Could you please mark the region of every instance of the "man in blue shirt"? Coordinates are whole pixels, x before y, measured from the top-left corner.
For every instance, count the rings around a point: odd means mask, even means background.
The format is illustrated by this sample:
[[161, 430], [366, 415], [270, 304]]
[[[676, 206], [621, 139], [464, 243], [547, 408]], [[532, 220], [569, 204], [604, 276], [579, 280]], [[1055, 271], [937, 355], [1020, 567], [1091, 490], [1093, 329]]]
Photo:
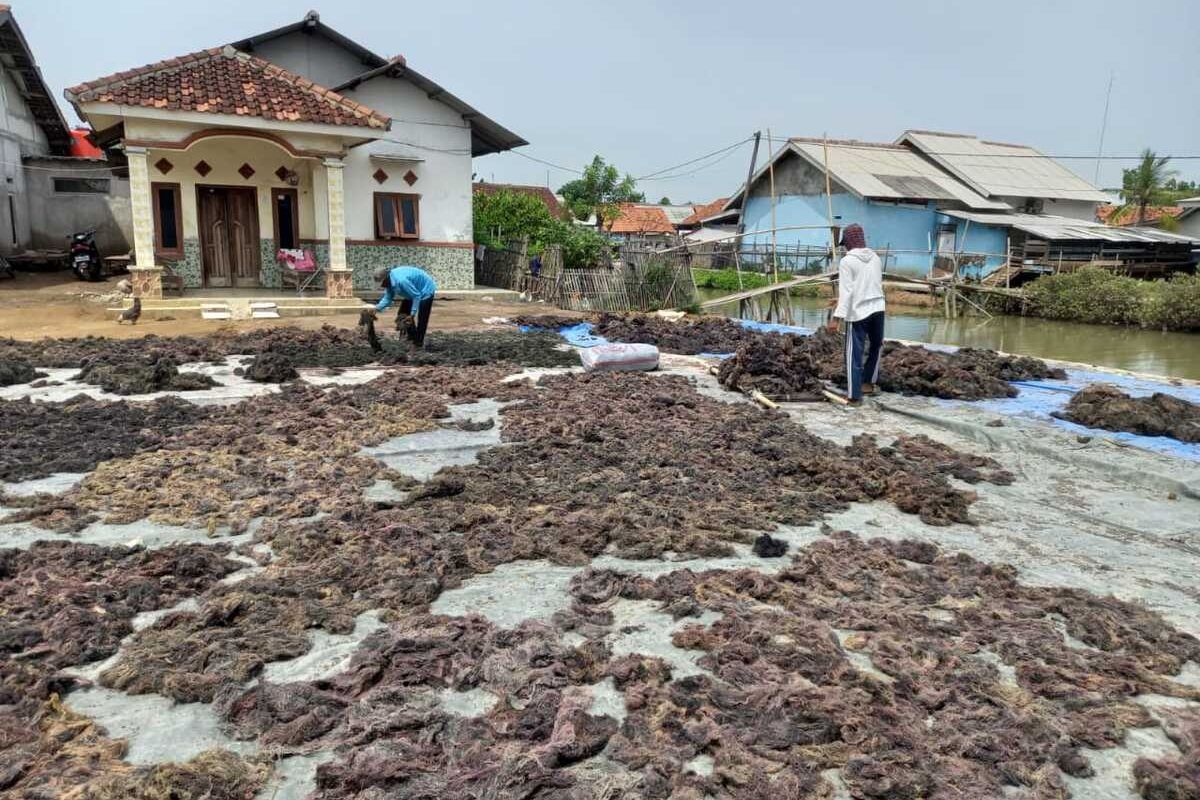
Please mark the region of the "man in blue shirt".
[[373, 310], [376, 315], [389, 307], [398, 296], [401, 300], [397, 316], [397, 330], [407, 321], [407, 336], [415, 346], [422, 348], [437, 287], [436, 283], [428, 273], [414, 266], [397, 266], [390, 268], [381, 268], [374, 273], [374, 279], [385, 291]]

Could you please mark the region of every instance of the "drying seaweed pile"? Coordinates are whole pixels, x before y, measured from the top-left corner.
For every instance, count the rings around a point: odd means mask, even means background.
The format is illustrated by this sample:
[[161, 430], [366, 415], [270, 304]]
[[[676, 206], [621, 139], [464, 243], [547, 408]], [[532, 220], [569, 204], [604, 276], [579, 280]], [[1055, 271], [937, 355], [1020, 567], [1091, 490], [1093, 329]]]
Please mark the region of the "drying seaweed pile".
[[1053, 416], [1089, 427], [1128, 432], [1149, 436], [1164, 436], [1190, 443], [1200, 443], [1200, 406], [1165, 393], [1155, 393], [1147, 397], [1132, 397], [1111, 384], [1091, 384], [1072, 396], [1066, 407], [1061, 411], [1053, 412]]
[[734, 356], [723, 361], [719, 369], [718, 378], [722, 386], [735, 391], [757, 390], [771, 398], [781, 400], [803, 400], [820, 398], [823, 386], [818, 365], [800, 337], [769, 334], [751, 340], [739, 347]]
[[283, 354], [272, 352], [268, 352], [257, 355], [244, 369], [244, 376], [250, 380], [265, 383], [282, 383], [298, 378], [298, 374], [290, 358]]
[[[1066, 377], [1065, 372], [1036, 358], [1002, 355], [993, 351], [967, 348], [946, 352], [892, 342], [885, 342], [881, 359], [879, 387], [885, 391], [950, 399], [969, 400], [1017, 396], [1017, 389], [1008, 382], [1015, 380], [1061, 379]], [[840, 385], [845, 386], [845, 348], [843, 335], [822, 329], [804, 339], [804, 343], [821, 366], [822, 377]]]
[[47, 377], [45, 373], [38, 372], [32, 365], [25, 361], [16, 359], [5, 359], [0, 361], [0, 387], [31, 382], [39, 378]]
[[617, 315], [603, 314], [595, 321], [594, 332], [614, 342], [652, 344], [667, 352], [689, 355], [704, 353], [733, 353], [744, 343], [760, 335], [743, 327], [737, 321], [722, 317], [710, 316], [688, 316], [675, 323], [654, 315]]
[[[829, 799], [833, 769], [855, 798], [1068, 798], [1063, 776], [1086, 777], [1094, 771], [1081, 748], [1113, 748], [1131, 728], [1156, 724], [1134, 698], [1147, 693], [1200, 702], [1200, 690], [1171, 680], [1188, 660], [1200, 660], [1200, 645], [1146, 608], [1078, 591], [1021, 585], [1014, 570], [939, 551], [929, 543], [866, 541], [844, 533], [796, 548], [775, 525], [809, 525], [856, 502], [886, 501], [932, 525], [969, 522], [974, 494], [950, 481], [1012, 483], [1000, 463], [914, 435], [884, 444], [865, 434], [842, 447], [812, 435], [782, 413], [707, 399], [681, 377], [616, 374], [550, 376], [533, 385], [500, 381], [514, 370], [498, 366], [428, 366], [388, 371], [368, 384], [322, 390], [299, 382], [237, 406], [204, 410], [174, 425], [134, 427], [129, 411], [167, 408], [88, 401], [88, 412], [114, 414], [115, 440], [149, 431], [158, 437], [117, 453], [62, 497], [35, 499], [22, 513], [39, 524], [70, 530], [86, 519], [156, 519], [241, 529], [255, 516], [268, 519], [239, 551], [262, 568], [236, 583], [219, 581], [238, 565], [220, 542], [147, 551], [71, 543], [0, 552], [0, 609], [6, 621], [0, 664], [0, 791], [22, 797], [247, 799], [265, 782], [269, 764], [217, 752], [181, 764], [136, 769], [119, 761], [122, 746], [58, 704], [52, 693], [70, 688], [57, 669], [110, 655], [125, 636], [120, 656], [98, 676], [105, 687], [211, 704], [231, 732], [277, 756], [328, 750], [334, 758], [317, 769], [318, 797], [336, 800], [391, 798]], [[490, 397], [509, 402], [501, 416], [505, 444], [417, 485], [361, 454], [361, 447], [445, 422], [449, 405]], [[535, 558], [578, 569], [567, 604], [551, 617], [503, 629], [482, 616], [442, 617], [427, 608], [443, 592], [516, 561]], [[388, 625], [367, 638], [337, 674], [280, 684], [264, 679], [264, 665], [308, 653], [315, 631], [344, 635], [370, 610]], [[1134, 771], [1144, 798], [1186, 798], [1195, 786], [1196, 719], [1180, 713], [1169, 724], [1184, 757], [1140, 761]], [[637, 560], [742, 554], [754, 548], [780, 572], [679, 570], [639, 577]], [[628, 650], [630, 610], [674, 624], [673, 646], [696, 666]], [[392, 503], [368, 503], [363, 490], [381, 479], [406, 492]], [[491, 699], [467, 717], [444, 701], [465, 691]], [[130, 634], [133, 614], [195, 601]], [[622, 573], [588, 568], [598, 555], [635, 560]], [[74, 441], [81, 456], [97, 461], [86, 435]], [[11, 403], [30, 417], [39, 406]]]
[[108, 393], [123, 395], [146, 394], [163, 391], [191, 391], [207, 389], [218, 384], [210, 377], [196, 372], [180, 372], [176, 363], [170, 357], [163, 357], [150, 362], [118, 363], [86, 363], [81, 370], [73, 379], [98, 386]]
[[561, 350], [562, 340], [552, 333], [522, 334], [514, 331], [494, 332], [431, 332], [423, 350], [412, 348], [404, 337], [381, 338], [381, 351], [375, 352], [362, 329], [325, 325], [315, 331], [283, 326], [248, 332], [220, 332], [206, 338], [149, 336], [138, 339], [117, 340], [94, 337], [29, 341], [0, 340], [0, 364], [12, 360], [47, 367], [73, 367], [98, 372], [102, 366], [119, 367], [123, 372], [131, 365], [153, 365], [166, 359], [177, 364], [208, 362], [221, 363], [230, 355], [262, 356], [268, 354], [289, 360], [293, 367], [355, 367], [374, 363], [418, 366], [448, 364], [477, 365], [503, 361], [529, 367], [577, 366], [579, 360], [573, 352]]
[[210, 411], [174, 397], [159, 398], [149, 403], [99, 401], [80, 395], [63, 402], [36, 402], [26, 399], [3, 402], [0, 406], [0, 437], [5, 445], [0, 448], [0, 481], [12, 482], [45, 477], [56, 472], [84, 472], [92, 469], [101, 461], [159, 448], [168, 437], [208, 417]]
[[355, 503], [364, 489], [376, 479], [393, 477], [377, 459], [361, 455], [359, 450], [390, 438], [430, 428], [447, 413], [442, 392], [452, 392], [457, 403], [488, 396], [521, 397], [529, 392], [527, 383], [500, 385], [507, 368], [486, 367], [465, 369], [438, 368], [390, 373], [358, 388], [325, 390], [305, 384], [289, 384], [278, 393], [256, 398], [253, 403], [210, 409], [203, 424], [162, 432], [154, 448], [140, 448], [126, 458], [105, 461], [66, 494], [31, 503], [9, 517], [13, 521], [28, 521], [61, 531], [77, 530], [96, 519], [109, 523], [128, 523], [141, 519], [170, 524], [191, 524], [213, 530], [223, 526], [240, 532], [256, 517], [290, 519], [337, 511]]

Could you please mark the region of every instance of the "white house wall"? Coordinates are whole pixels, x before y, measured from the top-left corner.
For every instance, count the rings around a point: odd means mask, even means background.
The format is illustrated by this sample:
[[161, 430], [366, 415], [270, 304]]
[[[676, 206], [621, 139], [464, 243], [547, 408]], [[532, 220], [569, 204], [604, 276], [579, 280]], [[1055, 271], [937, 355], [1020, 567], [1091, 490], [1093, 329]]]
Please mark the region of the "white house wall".
[[[351, 240], [374, 239], [374, 192], [414, 193], [420, 195], [419, 207], [421, 240], [432, 243], [469, 243], [473, 240], [471, 180], [471, 130], [461, 116], [446, 105], [430, 99], [423, 92], [404, 80], [379, 76], [346, 93], [349, 97], [393, 117], [392, 126], [385, 138], [353, 149], [347, 159], [346, 183], [347, 233]], [[376, 155], [398, 152], [416, 156], [421, 162], [408, 163], [372, 158]], [[388, 175], [382, 185], [372, 176], [379, 168]], [[417, 180], [410, 186], [403, 178], [410, 170]]]
[[0, 174], [4, 178], [0, 183], [0, 253], [7, 255], [27, 249], [32, 245], [32, 216], [28, 207], [26, 174], [22, 164], [22, 155], [42, 155], [50, 152], [44, 133], [36, 123], [30, 110], [19, 89], [7, 71], [0, 68]]

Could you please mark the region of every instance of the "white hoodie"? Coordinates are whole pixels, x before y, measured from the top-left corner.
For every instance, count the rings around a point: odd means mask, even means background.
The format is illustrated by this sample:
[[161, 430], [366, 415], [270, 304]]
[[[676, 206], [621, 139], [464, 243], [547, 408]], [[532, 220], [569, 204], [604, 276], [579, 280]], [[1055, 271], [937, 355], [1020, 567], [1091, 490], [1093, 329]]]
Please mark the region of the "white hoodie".
[[848, 252], [841, 260], [839, 266], [839, 279], [838, 302], [833, 316], [850, 322], [856, 322], [885, 309], [885, 303], [882, 285], [882, 263], [878, 255], [870, 248], [856, 248]]

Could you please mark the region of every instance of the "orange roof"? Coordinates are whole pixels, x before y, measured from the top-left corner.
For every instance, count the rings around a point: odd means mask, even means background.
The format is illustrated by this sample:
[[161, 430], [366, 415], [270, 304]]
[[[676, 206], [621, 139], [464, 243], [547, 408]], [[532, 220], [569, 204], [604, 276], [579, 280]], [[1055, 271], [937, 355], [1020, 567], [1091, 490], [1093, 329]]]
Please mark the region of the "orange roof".
[[720, 212], [727, 202], [729, 198], [720, 198], [709, 203], [694, 206], [693, 210], [693, 214], [683, 220], [680, 225], [698, 225], [704, 219]]
[[306, 122], [387, 129], [391, 123], [389, 117], [269, 62], [227, 46], [202, 51], [103, 77], [68, 89], [65, 94], [72, 103], [103, 102], [129, 106], [256, 117], [287, 122]]
[[478, 182], [473, 185], [473, 192], [477, 194], [484, 194], [491, 195], [504, 191], [533, 196], [541, 200], [551, 214], [557, 218], [562, 218], [564, 214], [564, 209], [557, 197], [548, 187], [540, 186]]
[[[1138, 210], [1136, 206], [1124, 206], [1108, 205], [1097, 208], [1097, 216], [1100, 221], [1110, 225], [1119, 226], [1133, 226], [1137, 225]], [[1183, 210], [1181, 206], [1147, 206], [1143, 224], [1154, 224], [1164, 217], [1178, 217]]]
[[627, 203], [619, 205], [619, 216], [605, 226], [612, 233], [634, 234], [645, 233], [661, 233], [670, 234], [675, 232], [675, 228], [669, 220], [664, 210], [658, 206]]

